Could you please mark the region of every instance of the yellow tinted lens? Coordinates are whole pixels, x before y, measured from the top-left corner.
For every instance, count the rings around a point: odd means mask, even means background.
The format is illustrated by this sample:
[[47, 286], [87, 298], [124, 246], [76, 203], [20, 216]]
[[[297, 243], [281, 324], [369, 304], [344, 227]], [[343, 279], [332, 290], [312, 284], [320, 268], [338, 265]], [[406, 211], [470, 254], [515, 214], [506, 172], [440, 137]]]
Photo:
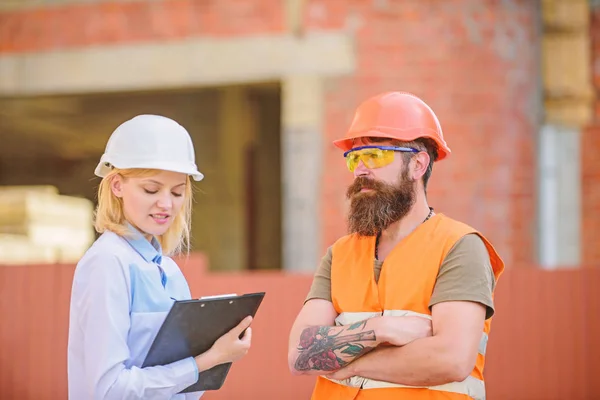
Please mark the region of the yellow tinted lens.
[[394, 159], [394, 151], [390, 150], [384, 150], [375, 148], [373, 149], [363, 149], [352, 152], [347, 155], [347, 162], [348, 168], [352, 173], [361, 160], [365, 166], [370, 169], [382, 167], [391, 163]]
[[360, 158], [358, 153], [357, 155], [356, 152], [352, 152], [346, 156], [347, 166], [351, 173], [352, 173], [358, 164]]
[[[374, 168], [378, 168], [384, 165], [385, 159], [385, 151], [380, 149], [365, 149], [362, 153], [360, 157], [366, 167], [370, 169]], [[389, 152], [393, 156], [393, 152]]]

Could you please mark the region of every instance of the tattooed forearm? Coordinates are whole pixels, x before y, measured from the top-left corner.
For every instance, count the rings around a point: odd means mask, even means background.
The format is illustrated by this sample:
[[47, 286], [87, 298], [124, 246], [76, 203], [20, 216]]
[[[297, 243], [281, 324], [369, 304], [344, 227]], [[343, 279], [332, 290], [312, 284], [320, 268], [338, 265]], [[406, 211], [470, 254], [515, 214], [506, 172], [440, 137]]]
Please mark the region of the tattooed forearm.
[[374, 330], [367, 329], [367, 320], [340, 327], [318, 326], [308, 327], [302, 332], [298, 349], [299, 353], [295, 366], [297, 371], [319, 370], [324, 371], [336, 371], [374, 348], [378, 343]]

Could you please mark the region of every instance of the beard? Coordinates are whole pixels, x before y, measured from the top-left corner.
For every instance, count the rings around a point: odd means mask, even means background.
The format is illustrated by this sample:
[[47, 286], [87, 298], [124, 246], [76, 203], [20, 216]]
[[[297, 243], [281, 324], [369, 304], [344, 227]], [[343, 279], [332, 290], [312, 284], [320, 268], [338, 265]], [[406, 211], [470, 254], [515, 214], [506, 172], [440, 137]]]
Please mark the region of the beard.
[[[416, 191], [415, 182], [408, 179], [408, 171], [404, 170], [399, 183], [395, 185], [385, 183], [364, 177], [359, 177], [355, 179], [352, 185], [348, 187], [346, 195], [351, 202], [348, 217], [348, 229], [350, 234], [356, 233], [361, 236], [374, 236], [387, 228], [407, 215], [416, 201]], [[360, 192], [364, 188], [372, 189], [368, 192]]]

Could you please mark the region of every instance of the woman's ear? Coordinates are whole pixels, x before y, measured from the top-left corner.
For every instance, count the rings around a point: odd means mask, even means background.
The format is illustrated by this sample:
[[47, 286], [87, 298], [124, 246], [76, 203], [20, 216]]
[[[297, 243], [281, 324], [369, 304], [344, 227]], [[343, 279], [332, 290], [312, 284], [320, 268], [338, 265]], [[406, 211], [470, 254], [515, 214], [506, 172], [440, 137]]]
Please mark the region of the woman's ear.
[[120, 175], [114, 175], [110, 183], [110, 187], [112, 192], [117, 198], [121, 198], [123, 195], [123, 177]]

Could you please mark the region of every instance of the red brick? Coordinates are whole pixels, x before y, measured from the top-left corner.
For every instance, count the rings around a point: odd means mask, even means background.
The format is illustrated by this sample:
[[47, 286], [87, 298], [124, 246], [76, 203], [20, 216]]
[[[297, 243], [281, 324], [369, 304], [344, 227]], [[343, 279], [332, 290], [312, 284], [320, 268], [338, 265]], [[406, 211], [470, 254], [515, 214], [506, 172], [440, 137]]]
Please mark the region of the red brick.
[[[540, 43], [535, 24], [529, 23], [538, 19], [539, 10], [533, 3], [454, 0], [443, 5], [414, 0], [401, 2], [381, 2], [387, 6], [377, 8], [372, 1], [353, 1], [345, 16], [336, 15], [329, 26], [309, 18], [305, 19], [311, 29], [336, 28], [353, 15], [360, 19], [356, 40], [358, 70], [354, 76], [335, 80], [327, 85], [326, 135], [332, 140], [344, 134], [351, 120], [355, 107], [369, 96], [388, 90], [409, 90], [425, 99], [439, 115], [448, 142], [453, 152], [451, 157], [435, 166], [429, 191], [430, 203], [436, 210], [471, 224], [482, 231], [491, 239], [510, 266], [534, 261], [535, 214], [535, 159], [534, 139], [537, 133], [536, 109], [528, 104], [536, 104], [538, 71], [535, 55]], [[335, 178], [325, 181], [322, 198], [325, 231], [323, 237], [323, 249], [344, 233], [344, 191], [351, 178], [337, 152], [327, 150], [325, 174]], [[325, 8], [328, 15], [334, 7], [323, 1], [310, 1], [308, 7]]]
[[146, 2], [103, 2], [69, 5], [57, 7], [0, 13], [0, 53], [25, 52], [64, 49], [85, 46], [172, 40], [196, 36], [215, 36], [220, 37], [241, 36], [281, 32], [285, 29], [285, 15], [282, 2], [274, 0], [255, 1], [251, 0], [237, 1], [233, 4], [217, 0], [166, 0]]

